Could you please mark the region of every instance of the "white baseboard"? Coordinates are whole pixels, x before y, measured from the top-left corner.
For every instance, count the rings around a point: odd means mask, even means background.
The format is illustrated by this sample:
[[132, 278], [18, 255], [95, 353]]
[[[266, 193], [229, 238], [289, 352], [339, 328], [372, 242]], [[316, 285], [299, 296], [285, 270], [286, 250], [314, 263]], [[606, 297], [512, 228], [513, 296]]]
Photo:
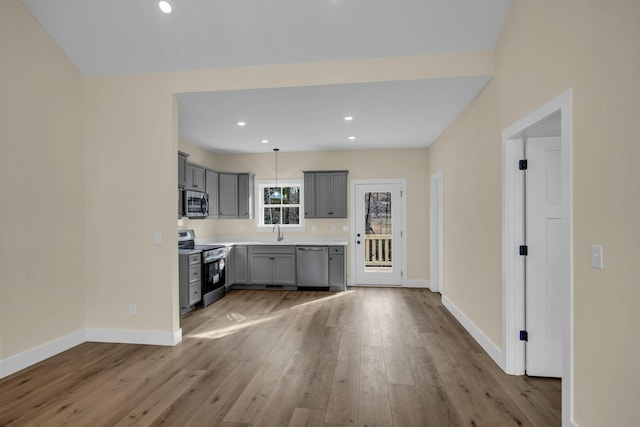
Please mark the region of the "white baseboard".
[[462, 325], [467, 331], [478, 343], [504, 372], [505, 368], [504, 352], [494, 344], [492, 340], [488, 338], [476, 324], [470, 319], [453, 303], [444, 295], [442, 299], [443, 304], [448, 310]]
[[99, 329], [86, 329], [86, 341], [93, 342], [120, 343], [132, 344], [155, 345], [174, 346], [182, 340], [182, 330], [180, 329], [173, 332], [151, 331], [125, 330]]
[[85, 331], [81, 330], [31, 349], [24, 352], [0, 361], [0, 378], [6, 377], [12, 374], [42, 361], [56, 355], [85, 342]]
[[[403, 281], [402, 287], [411, 288], [425, 288], [430, 289], [431, 281], [422, 279], [408, 279]], [[354, 283], [352, 279], [347, 279], [347, 286], [359, 286]]]
[[423, 288], [430, 289], [431, 282], [430, 280], [418, 279], [408, 279], [403, 282], [403, 287], [412, 288]]
[[60, 338], [0, 361], [0, 379], [6, 377], [85, 342], [97, 342], [120, 343], [154, 345], [173, 346], [182, 341], [182, 331], [180, 328], [173, 332], [96, 329], [85, 329]]

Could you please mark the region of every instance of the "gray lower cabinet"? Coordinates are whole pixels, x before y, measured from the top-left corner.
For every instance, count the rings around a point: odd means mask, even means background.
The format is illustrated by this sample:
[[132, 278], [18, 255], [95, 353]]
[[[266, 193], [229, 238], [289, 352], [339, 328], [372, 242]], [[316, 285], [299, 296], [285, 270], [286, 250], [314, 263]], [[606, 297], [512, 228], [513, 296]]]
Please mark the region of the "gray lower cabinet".
[[347, 181], [348, 171], [305, 171], [305, 203], [312, 203], [309, 207], [305, 206], [305, 218], [347, 218]]
[[248, 246], [236, 245], [229, 248], [227, 253], [226, 266], [226, 283], [227, 287], [237, 284], [243, 285], [248, 283]]
[[193, 254], [179, 254], [179, 290], [180, 314], [183, 314], [193, 309], [194, 305], [201, 301], [202, 271], [200, 252]]
[[249, 246], [249, 283], [253, 285], [277, 285], [296, 286], [295, 261], [295, 246]]
[[252, 254], [250, 256], [250, 278], [252, 284], [261, 285], [267, 285], [272, 284], [273, 257], [269, 254]]
[[341, 291], [346, 289], [345, 253], [343, 246], [329, 246], [329, 286], [331, 291]]
[[209, 196], [209, 211], [208, 218], [219, 218], [219, 205], [218, 201], [219, 181], [219, 175], [217, 172], [209, 170], [205, 170], [205, 185], [206, 191]]

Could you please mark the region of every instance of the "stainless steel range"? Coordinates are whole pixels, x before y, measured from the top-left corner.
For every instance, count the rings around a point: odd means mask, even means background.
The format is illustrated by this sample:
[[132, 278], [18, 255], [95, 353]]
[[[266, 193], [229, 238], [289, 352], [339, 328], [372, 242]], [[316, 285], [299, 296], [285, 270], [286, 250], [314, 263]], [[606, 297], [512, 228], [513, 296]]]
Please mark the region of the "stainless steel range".
[[202, 289], [201, 293], [202, 297], [200, 304], [205, 307], [211, 304], [224, 296], [225, 292], [226, 275], [225, 268], [226, 264], [225, 259], [225, 247], [220, 245], [195, 245], [195, 234], [194, 230], [179, 230], [178, 235], [178, 249], [202, 250]]

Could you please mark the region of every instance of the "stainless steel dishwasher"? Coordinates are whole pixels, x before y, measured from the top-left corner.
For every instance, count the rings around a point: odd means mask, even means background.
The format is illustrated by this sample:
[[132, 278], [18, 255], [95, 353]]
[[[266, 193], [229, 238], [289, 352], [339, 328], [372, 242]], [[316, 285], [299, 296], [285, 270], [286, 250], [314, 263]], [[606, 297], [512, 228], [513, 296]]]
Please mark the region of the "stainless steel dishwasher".
[[328, 288], [328, 247], [324, 246], [299, 246], [296, 249], [297, 280], [297, 287], [320, 288]]

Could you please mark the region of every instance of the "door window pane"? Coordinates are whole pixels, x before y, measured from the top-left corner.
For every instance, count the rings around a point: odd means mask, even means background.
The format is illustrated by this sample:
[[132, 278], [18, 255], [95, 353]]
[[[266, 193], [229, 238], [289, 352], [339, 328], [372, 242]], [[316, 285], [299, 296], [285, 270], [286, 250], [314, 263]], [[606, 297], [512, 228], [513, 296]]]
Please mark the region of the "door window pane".
[[365, 224], [365, 249], [364, 253], [365, 259], [365, 269], [370, 271], [379, 270], [384, 271], [392, 268], [392, 237], [391, 192], [366, 192], [364, 195], [365, 216], [364, 220]]

